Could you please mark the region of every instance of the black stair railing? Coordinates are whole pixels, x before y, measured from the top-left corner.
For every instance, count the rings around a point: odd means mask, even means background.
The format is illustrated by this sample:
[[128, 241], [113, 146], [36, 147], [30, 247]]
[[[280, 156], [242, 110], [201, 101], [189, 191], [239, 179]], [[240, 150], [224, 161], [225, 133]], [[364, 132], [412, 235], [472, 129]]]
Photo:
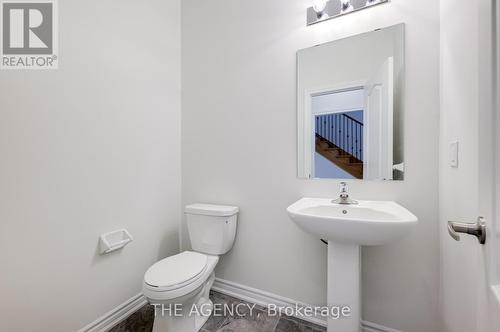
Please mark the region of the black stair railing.
[[335, 113], [316, 116], [316, 135], [320, 136], [336, 146], [357, 159], [363, 162], [363, 123], [343, 113]]

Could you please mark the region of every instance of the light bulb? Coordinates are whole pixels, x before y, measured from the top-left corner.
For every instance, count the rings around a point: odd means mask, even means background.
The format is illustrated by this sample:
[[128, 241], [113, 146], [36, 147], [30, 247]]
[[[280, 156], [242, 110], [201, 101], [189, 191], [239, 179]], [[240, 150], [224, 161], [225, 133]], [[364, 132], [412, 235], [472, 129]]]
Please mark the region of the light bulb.
[[345, 13], [353, 11], [354, 8], [351, 3], [350, 0], [341, 0], [341, 13]]
[[319, 15], [321, 15], [324, 11], [326, 7], [328, 0], [313, 0], [313, 8], [315, 12]]

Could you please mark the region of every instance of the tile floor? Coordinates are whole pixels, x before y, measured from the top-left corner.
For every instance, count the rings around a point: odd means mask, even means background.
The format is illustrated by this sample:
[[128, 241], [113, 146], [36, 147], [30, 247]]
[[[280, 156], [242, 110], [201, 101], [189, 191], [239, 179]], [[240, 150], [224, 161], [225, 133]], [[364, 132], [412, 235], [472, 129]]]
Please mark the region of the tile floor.
[[[240, 315], [232, 315], [228, 314], [223, 316], [211, 316], [202, 328], [200, 332], [326, 332], [326, 328], [293, 317], [285, 316], [277, 317], [269, 316], [264, 308], [256, 306], [251, 312], [247, 306], [241, 306]], [[110, 332], [148, 332], [152, 331], [154, 313], [151, 306], [146, 305], [127, 319], [110, 330]], [[214, 304], [223, 304], [233, 305], [246, 302], [217, 292], [211, 291], [211, 298]]]

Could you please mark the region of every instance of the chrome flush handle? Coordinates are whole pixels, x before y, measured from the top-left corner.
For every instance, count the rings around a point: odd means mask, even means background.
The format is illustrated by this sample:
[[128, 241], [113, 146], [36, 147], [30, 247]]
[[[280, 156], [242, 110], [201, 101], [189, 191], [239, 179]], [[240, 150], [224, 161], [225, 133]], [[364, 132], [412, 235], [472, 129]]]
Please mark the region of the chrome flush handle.
[[468, 223], [449, 221], [448, 224], [448, 231], [451, 237], [457, 241], [460, 241], [460, 237], [458, 233], [461, 233], [473, 235], [477, 237], [480, 244], [485, 244], [486, 240], [486, 225], [483, 217], [478, 217], [477, 223]]

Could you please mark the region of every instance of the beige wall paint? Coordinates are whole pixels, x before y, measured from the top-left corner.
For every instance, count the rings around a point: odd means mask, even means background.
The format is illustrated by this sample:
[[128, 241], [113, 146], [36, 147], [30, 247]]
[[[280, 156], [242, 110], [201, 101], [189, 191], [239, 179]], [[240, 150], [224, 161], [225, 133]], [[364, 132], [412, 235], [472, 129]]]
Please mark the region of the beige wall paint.
[[[326, 300], [326, 247], [317, 239], [299, 230], [287, 217], [284, 208], [302, 196], [337, 196], [338, 181], [310, 181], [296, 179], [296, 51], [320, 43], [402, 22], [406, 23], [406, 40], [405, 161], [407, 166], [404, 182], [352, 182], [350, 186], [354, 198], [396, 200], [414, 212], [420, 219], [419, 225], [409, 237], [391, 245], [363, 250], [363, 305], [364, 319], [407, 332], [437, 331], [439, 265], [437, 184], [438, 177], [439, 45], [439, 2], [431, 0], [394, 0], [384, 5], [309, 27], [305, 27], [305, 9], [311, 4], [308, 0], [292, 1], [222, 1], [182, 0], [182, 35], [183, 119], [182, 124], [183, 204], [199, 201], [239, 205], [241, 210], [236, 241], [233, 250], [222, 258], [215, 272], [219, 277], [312, 304], [324, 304]], [[182, 232], [183, 248], [189, 248], [189, 239], [184, 226]]]
[[[141, 291], [141, 282], [145, 270], [158, 259], [177, 252], [180, 205], [180, 0], [131, 1], [127, 0], [87, 1], [59, 0], [60, 38], [60, 62], [58, 71], [1, 71], [0, 76], [0, 279], [0, 330], [21, 332], [44, 331], [76, 331]], [[120, 252], [101, 257], [97, 253], [98, 235], [120, 228], [127, 228], [135, 240]]]

